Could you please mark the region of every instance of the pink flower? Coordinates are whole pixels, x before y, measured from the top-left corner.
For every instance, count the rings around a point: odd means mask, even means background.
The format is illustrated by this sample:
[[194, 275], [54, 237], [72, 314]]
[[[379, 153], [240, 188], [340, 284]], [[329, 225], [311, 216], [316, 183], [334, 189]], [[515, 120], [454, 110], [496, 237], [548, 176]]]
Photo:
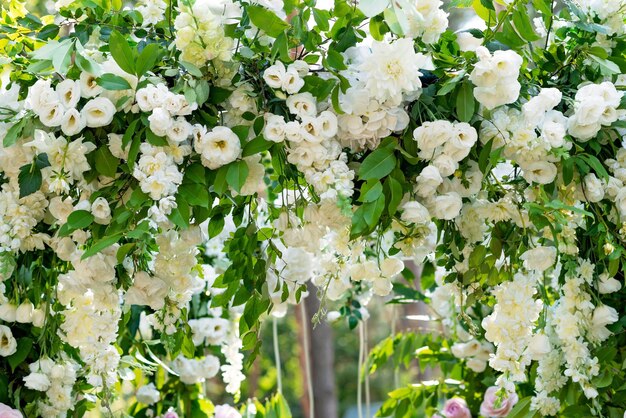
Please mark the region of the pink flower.
[[470, 411], [465, 400], [461, 398], [456, 398], [456, 397], [448, 400], [444, 405], [442, 413], [447, 418], [472, 418], [471, 411]]
[[486, 417], [493, 418], [506, 417], [519, 399], [516, 393], [509, 393], [508, 396], [502, 398], [498, 404], [497, 401], [499, 397], [497, 393], [500, 388], [493, 386], [487, 389], [482, 403], [480, 409], [481, 414]]
[[214, 414], [214, 418], [240, 418], [242, 417], [240, 413], [234, 408], [228, 405], [219, 405], [215, 407]]
[[0, 418], [23, 418], [23, 417], [22, 413], [17, 410], [10, 407], [4, 404], [0, 403]]
[[163, 418], [179, 418], [178, 413], [177, 415], [176, 411], [171, 408], [163, 415]]

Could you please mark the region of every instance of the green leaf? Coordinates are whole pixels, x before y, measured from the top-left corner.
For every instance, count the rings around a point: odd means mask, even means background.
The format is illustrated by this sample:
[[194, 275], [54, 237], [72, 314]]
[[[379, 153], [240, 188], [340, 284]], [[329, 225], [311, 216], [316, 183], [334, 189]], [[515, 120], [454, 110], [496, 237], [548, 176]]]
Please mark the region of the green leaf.
[[242, 187], [245, 182], [248, 175], [249, 170], [246, 161], [240, 160], [230, 164], [226, 176], [226, 181], [228, 185], [236, 191], [240, 192]]
[[3, 145], [5, 148], [10, 146], [16, 143], [20, 138], [21, 140], [22, 133], [29, 119], [23, 118], [17, 122], [10, 128], [8, 130], [3, 140]]
[[396, 179], [391, 176], [385, 181], [385, 186], [389, 188], [390, 194], [388, 201], [387, 207], [387, 211], [390, 216], [394, 215], [400, 202], [401, 202], [403, 195], [402, 184]]
[[365, 159], [359, 168], [359, 178], [363, 180], [377, 179], [381, 179], [390, 173], [396, 165], [396, 159], [393, 148], [385, 147], [377, 149], [365, 158]]
[[258, 136], [245, 144], [243, 148], [242, 155], [244, 157], [254, 155], [267, 150], [271, 148], [274, 143], [266, 140], [263, 136]]
[[199, 206], [209, 208], [211, 202], [209, 198], [209, 194], [208, 189], [206, 186], [199, 184], [184, 184], [179, 187], [178, 193], [191, 205], [194, 206]]
[[473, 93], [473, 87], [471, 81], [465, 81], [460, 87], [457, 94], [456, 105], [456, 112], [458, 119], [462, 122], [469, 122], [474, 114], [475, 105], [475, 101]]
[[330, 12], [326, 10], [318, 9], [313, 8], [313, 16], [316, 23], [317, 27], [320, 31], [329, 31], [329, 22], [331, 18]]
[[[531, 397], [527, 397], [518, 401], [518, 402], [515, 406], [506, 417], [510, 418], [526, 418], [530, 410]], [[534, 416], [534, 411], [533, 414]]]
[[568, 185], [572, 182], [574, 174], [574, 165], [575, 159], [573, 158], [564, 158], [562, 161], [563, 183], [564, 185]]
[[101, 174], [107, 177], [115, 177], [119, 163], [119, 159], [118, 159], [112, 155], [108, 147], [104, 146], [99, 148], [95, 153], [95, 162], [96, 170]]
[[490, 159], [493, 143], [493, 137], [483, 146], [480, 152], [478, 162], [480, 171], [484, 174], [486, 174], [489, 165]]
[[96, 242], [89, 248], [85, 251], [81, 258], [83, 260], [92, 256], [110, 246], [116, 243], [120, 240], [122, 236], [122, 232], [120, 232], [113, 235], [105, 237], [101, 239]]
[[589, 57], [597, 63], [602, 74], [608, 76], [615, 74], [619, 74], [620, 70], [619, 66], [613, 62], [606, 59], [601, 58], [595, 55], [590, 54]]
[[129, 74], [135, 74], [135, 63], [138, 59], [128, 43], [125, 37], [115, 30], [111, 32], [109, 43], [109, 47], [112, 57], [120, 67], [123, 70]]
[[103, 87], [104, 89], [113, 91], [120, 90], [127, 90], [132, 88], [128, 81], [122, 77], [113, 74], [107, 73], [97, 79], [97, 84]]
[[332, 68], [339, 70], [345, 70], [347, 67], [343, 60], [343, 56], [338, 52], [335, 49], [329, 48], [327, 52], [327, 57], [326, 55], [325, 63]]
[[377, 180], [373, 180], [366, 183], [362, 186], [360, 195], [358, 201], [363, 202], [372, 202], [378, 199], [383, 192], [383, 186], [381, 182]]
[[27, 196], [39, 190], [41, 186], [42, 182], [42, 178], [41, 169], [35, 164], [28, 164], [21, 167], [19, 172], [18, 179], [20, 194], [20, 198]]
[[17, 342], [17, 351], [13, 354], [7, 358], [12, 371], [15, 371], [16, 367], [23, 363], [26, 359], [30, 353], [33, 345], [33, 340], [27, 337], [22, 337]]
[[73, 232], [78, 229], [83, 229], [91, 225], [95, 219], [93, 215], [88, 211], [84, 210], [78, 210], [71, 213], [68, 217], [67, 221], [59, 230], [58, 235], [62, 237], [67, 236]]
[[282, 20], [271, 11], [260, 6], [252, 5], [245, 8], [248, 14], [252, 23], [257, 27], [263, 31], [269, 36], [276, 38], [289, 26], [286, 22]]
[[58, 47], [52, 57], [52, 63], [55, 71], [61, 74], [66, 74], [67, 71], [71, 62], [72, 54], [74, 50], [74, 42], [68, 41], [63, 41], [58, 44]]
[[135, 72], [138, 77], [145, 75], [148, 71], [152, 70], [160, 55], [160, 49], [157, 43], [152, 43], [145, 46], [139, 56], [136, 63], [136, 72]]
[[515, 27], [520, 35], [528, 42], [533, 42], [541, 38], [534, 30], [527, 11], [526, 8], [526, 4], [520, 5], [521, 10], [515, 10], [513, 13], [513, 20]]

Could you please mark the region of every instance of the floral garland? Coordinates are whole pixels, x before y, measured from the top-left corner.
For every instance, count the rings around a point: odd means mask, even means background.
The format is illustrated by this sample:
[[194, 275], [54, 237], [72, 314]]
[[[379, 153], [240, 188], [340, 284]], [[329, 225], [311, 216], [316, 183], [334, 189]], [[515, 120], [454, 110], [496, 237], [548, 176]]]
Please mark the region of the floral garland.
[[[409, 404], [431, 416], [518, 416], [614, 416], [625, 409], [622, 272], [626, 234], [626, 154], [622, 142], [626, 118], [626, 7], [621, 2], [568, 2], [557, 12], [553, 1], [453, 2], [453, 7], [473, 7], [486, 29], [452, 33], [442, 1], [336, 1], [330, 11], [308, 1], [144, 0], [132, 10], [117, 0], [57, 0], [57, 15], [38, 18], [13, 0], [0, 9], [0, 316], [0, 413], [9, 416], [79, 416], [98, 405], [113, 417], [120, 381], [137, 380], [136, 403], [129, 406], [128, 415], [174, 417], [178, 414], [227, 417], [289, 410], [281, 397], [213, 408], [202, 387], [220, 374], [225, 390], [239, 403], [246, 362], [258, 353], [260, 324], [269, 314], [280, 317], [307, 295], [307, 282], [315, 284], [322, 302], [318, 322], [336, 308], [353, 329], [367, 316], [368, 303], [426, 300], [446, 328], [419, 356], [434, 353], [456, 364], [441, 381], [394, 392], [378, 414], [401, 416]], [[425, 265], [420, 284], [412, 280], [403, 263], [408, 258]], [[376, 349], [371, 354], [376, 364], [389, 356]]]

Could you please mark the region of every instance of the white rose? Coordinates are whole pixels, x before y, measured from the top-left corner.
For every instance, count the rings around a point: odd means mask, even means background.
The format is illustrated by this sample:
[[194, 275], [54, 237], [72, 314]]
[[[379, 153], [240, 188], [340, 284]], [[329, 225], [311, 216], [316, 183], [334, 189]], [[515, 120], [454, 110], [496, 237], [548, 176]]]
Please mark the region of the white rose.
[[64, 109], [61, 103], [57, 103], [44, 105], [40, 109], [39, 118], [42, 124], [48, 127], [56, 127], [61, 125], [63, 121], [64, 113]]
[[552, 163], [544, 161], [537, 161], [529, 164], [523, 167], [523, 177], [530, 183], [535, 182], [541, 184], [548, 184], [553, 182], [557, 174], [557, 170], [556, 166]]
[[541, 127], [541, 136], [549, 143], [552, 148], [560, 147], [564, 145], [564, 141], [567, 130], [567, 119], [561, 112], [552, 110], [547, 113]]
[[180, 143], [188, 139], [191, 134], [192, 127], [190, 123], [186, 121], [184, 117], [178, 117], [171, 125], [166, 132], [167, 138], [174, 142]]
[[98, 197], [92, 202], [91, 209], [91, 213], [94, 215], [96, 223], [104, 225], [108, 224], [111, 220], [111, 211], [109, 205], [107, 201], [104, 197]]
[[237, 159], [241, 153], [241, 145], [238, 137], [230, 128], [222, 126], [216, 126], [212, 131], [205, 134], [198, 138], [194, 142], [194, 149], [201, 155], [203, 164], [210, 169], [216, 169]]
[[63, 106], [67, 109], [71, 109], [75, 108], [77, 104], [81, 97], [80, 82], [75, 81], [70, 79], [65, 79], [57, 85], [56, 90], [58, 96]]
[[137, 401], [144, 404], [148, 405], [152, 405], [160, 400], [160, 393], [153, 383], [140, 387], [137, 391], [136, 396]]
[[317, 112], [316, 105], [316, 101], [313, 95], [308, 92], [304, 92], [306, 93], [301, 93], [290, 96], [287, 98], [286, 103], [291, 113], [300, 117], [307, 116], [315, 116]]
[[420, 203], [416, 201], [409, 201], [402, 205], [401, 210], [402, 210], [401, 219], [406, 222], [417, 224], [423, 224], [429, 222], [431, 217], [429, 212], [427, 208]]
[[292, 70], [292, 69], [298, 72], [298, 73], [301, 77], [305, 77], [309, 72], [309, 65], [306, 61], [302, 60], [296, 60], [288, 66], [288, 70]]
[[299, 92], [304, 85], [304, 81], [295, 69], [288, 69], [285, 74], [282, 85], [282, 89], [286, 92], [290, 94], [294, 94]]
[[16, 311], [16, 322], [21, 323], [30, 323], [32, 320], [32, 313], [34, 309], [33, 304], [29, 301], [21, 303], [18, 307]]
[[419, 196], [424, 197], [428, 197], [434, 195], [438, 187], [443, 183], [443, 179], [439, 171], [435, 166], [429, 165], [423, 169], [421, 173], [417, 176], [416, 181], [415, 191]]
[[7, 357], [13, 355], [17, 350], [17, 342], [13, 336], [10, 328], [4, 325], [0, 325], [0, 356]]
[[286, 70], [284, 64], [280, 61], [275, 64], [271, 66], [264, 71], [263, 78], [267, 85], [272, 88], [277, 89], [281, 88], [286, 74]]
[[23, 378], [26, 387], [33, 390], [44, 392], [50, 388], [51, 384], [50, 380], [46, 374], [37, 372], [32, 372]]
[[458, 216], [462, 207], [462, 198], [457, 192], [448, 192], [450, 193], [443, 194], [434, 198], [430, 210], [433, 216], [439, 219], [451, 220]]
[[445, 144], [450, 139], [454, 132], [454, 128], [451, 122], [443, 120], [436, 120], [438, 121], [426, 122], [415, 129], [413, 133], [413, 137], [417, 142], [420, 153], [420, 157], [427, 159], [433, 159], [433, 152], [436, 148]]
[[432, 160], [432, 165], [437, 168], [442, 177], [446, 177], [451, 175], [459, 168], [458, 162], [448, 155], [444, 154], [440, 154]]
[[583, 188], [583, 195], [588, 202], [597, 202], [601, 201], [604, 197], [605, 192], [603, 182], [599, 179], [598, 179], [594, 173], [588, 173], [584, 178], [582, 186]]
[[87, 98], [91, 98], [96, 96], [100, 94], [103, 90], [103, 88], [97, 84], [97, 76], [84, 72], [80, 76], [79, 80], [80, 86], [80, 90], [82, 97]]
[[609, 277], [605, 272], [598, 277], [598, 288], [600, 294], [608, 294], [613, 293], [621, 289], [621, 283], [613, 277]]
[[317, 117], [320, 127], [320, 134], [326, 138], [330, 138], [334, 137], [337, 133], [338, 129], [338, 123], [337, 118], [335, 114], [329, 111], [324, 111]]
[[7, 303], [2, 303], [4, 304], [0, 304], [0, 320], [4, 321], [5, 322], [15, 322], [16, 320], [16, 316], [17, 306], [13, 304]]
[[533, 360], [539, 360], [552, 351], [552, 348], [549, 339], [544, 333], [539, 333], [532, 336], [527, 349], [527, 352]]
[[71, 136], [79, 134], [86, 126], [86, 120], [83, 114], [81, 114], [77, 109], [73, 108], [66, 111], [61, 122], [61, 129], [63, 133], [67, 136]]
[[116, 112], [115, 105], [107, 98], [100, 97], [93, 99], [86, 103], [81, 112], [85, 117], [87, 126], [93, 128], [106, 126], [111, 123]]
[[150, 125], [150, 130], [158, 136], [165, 136], [167, 132], [172, 126], [174, 122], [169, 112], [162, 108], [155, 108], [152, 113], [148, 118]]
[[300, 123], [296, 121], [287, 122], [284, 128], [285, 134], [286, 139], [291, 142], [298, 143], [302, 142], [303, 140], [301, 133]]
[[534, 270], [538, 272], [543, 272], [553, 266], [556, 260], [557, 251], [555, 247], [538, 246], [532, 249], [528, 250], [520, 256], [520, 259], [524, 261], [524, 267], [529, 270]]
[[581, 123], [578, 118], [576, 113], [568, 119], [567, 129], [569, 134], [579, 140], [585, 142], [589, 140], [597, 135], [601, 128], [601, 123], [597, 122], [586, 124]]
[[457, 34], [457, 42], [461, 51], [475, 51], [478, 47], [482, 45], [483, 39], [474, 37], [470, 32], [461, 32]]
[[265, 118], [266, 118], [266, 122], [263, 133], [265, 138], [270, 141], [278, 143], [284, 141], [285, 135], [285, 131], [286, 123], [283, 116], [266, 113]]
[[472, 148], [476, 142], [478, 138], [478, 134], [474, 127], [473, 127], [467, 123], [463, 122], [454, 124], [454, 129], [453, 134], [450, 140], [453, 145], [458, 148]]

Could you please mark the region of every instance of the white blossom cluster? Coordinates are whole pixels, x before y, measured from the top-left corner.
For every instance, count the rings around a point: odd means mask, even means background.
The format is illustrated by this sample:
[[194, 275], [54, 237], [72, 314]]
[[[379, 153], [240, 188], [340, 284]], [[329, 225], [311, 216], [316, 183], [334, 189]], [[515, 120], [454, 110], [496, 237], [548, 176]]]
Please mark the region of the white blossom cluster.
[[188, 62], [198, 67], [204, 67], [208, 61], [214, 60], [229, 61], [232, 56], [234, 43], [233, 39], [224, 34], [223, 17], [220, 11], [221, 2], [215, 2], [211, 0], [197, 0], [190, 6], [186, 3], [179, 4], [179, 13], [174, 22], [174, 27], [176, 31], [175, 46], [181, 53], [181, 60]]
[[568, 120], [568, 134], [583, 142], [595, 137], [603, 126], [608, 126], [617, 120], [626, 118], [626, 110], [618, 109], [622, 97], [624, 92], [616, 90], [615, 85], [608, 81], [598, 84], [588, 84], [579, 88], [575, 96], [574, 113]]
[[30, 374], [22, 378], [26, 387], [36, 391], [45, 392], [46, 398], [37, 400], [37, 408], [42, 417], [47, 418], [54, 418], [65, 415], [68, 411], [73, 409], [75, 404], [75, 399], [73, 393], [73, 387], [76, 381], [77, 376], [78, 366], [74, 361], [68, 360], [56, 362], [46, 357], [43, 357], [29, 365]]
[[523, 61], [521, 57], [515, 52], [510, 50], [506, 51], [499, 50], [491, 54], [486, 47], [478, 46], [475, 51], [479, 60], [475, 65], [469, 77], [472, 82], [475, 86], [473, 93], [477, 101], [487, 109], [492, 109], [502, 105], [512, 103], [517, 100], [521, 86], [518, 80], [520, 67]]
[[374, 42], [371, 47], [362, 44], [348, 49], [343, 55], [348, 68], [340, 73], [350, 81], [350, 86], [345, 93], [340, 94], [339, 101], [342, 113], [338, 115], [339, 128], [338, 137], [342, 145], [356, 151], [377, 148], [381, 139], [395, 132], [403, 130], [409, 124], [409, 117], [402, 105], [403, 101], [417, 98], [421, 91], [420, 69], [428, 67], [427, 56], [415, 52], [412, 39], [399, 39], [393, 42]]

